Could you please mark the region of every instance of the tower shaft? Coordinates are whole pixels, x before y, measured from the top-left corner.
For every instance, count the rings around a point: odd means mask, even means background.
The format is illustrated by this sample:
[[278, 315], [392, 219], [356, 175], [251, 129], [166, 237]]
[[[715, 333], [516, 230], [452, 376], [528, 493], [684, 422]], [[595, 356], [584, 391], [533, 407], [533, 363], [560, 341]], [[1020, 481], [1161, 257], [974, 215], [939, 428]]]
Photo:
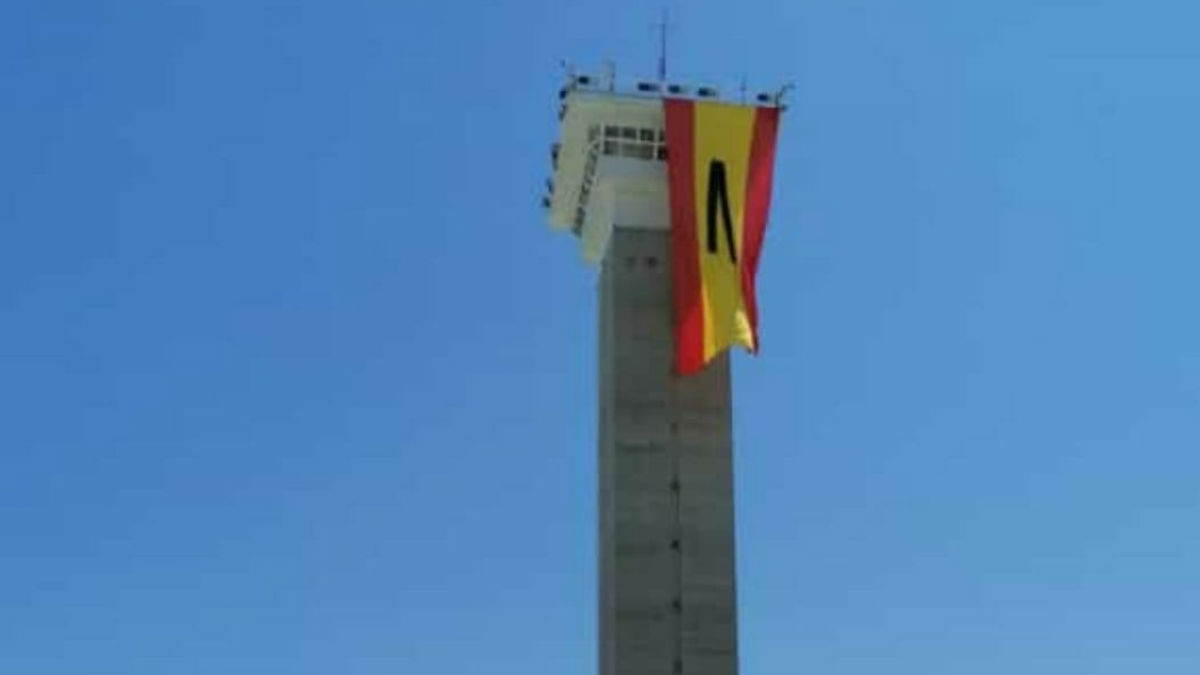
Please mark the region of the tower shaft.
[[682, 378], [674, 376], [669, 231], [626, 227], [614, 222], [599, 280], [599, 670], [602, 675], [629, 673], [736, 673], [738, 660], [734, 552], [731, 392], [728, 354], [716, 358], [702, 373]]

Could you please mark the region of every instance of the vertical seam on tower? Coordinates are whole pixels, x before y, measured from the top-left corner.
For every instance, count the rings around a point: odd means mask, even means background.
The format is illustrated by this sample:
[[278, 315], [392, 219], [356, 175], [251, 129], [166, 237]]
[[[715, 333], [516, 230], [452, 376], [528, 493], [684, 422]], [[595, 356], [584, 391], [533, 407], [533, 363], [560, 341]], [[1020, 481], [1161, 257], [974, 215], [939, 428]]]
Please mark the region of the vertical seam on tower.
[[680, 474], [680, 459], [681, 449], [679, 439], [680, 417], [677, 392], [678, 376], [672, 371], [668, 391], [670, 413], [668, 416], [670, 437], [668, 446], [671, 460], [671, 483], [674, 517], [672, 539], [677, 545], [671, 547], [674, 561], [675, 586], [672, 607], [674, 619], [674, 644], [673, 673], [683, 673], [683, 541], [681, 505], [682, 501], [682, 485]]

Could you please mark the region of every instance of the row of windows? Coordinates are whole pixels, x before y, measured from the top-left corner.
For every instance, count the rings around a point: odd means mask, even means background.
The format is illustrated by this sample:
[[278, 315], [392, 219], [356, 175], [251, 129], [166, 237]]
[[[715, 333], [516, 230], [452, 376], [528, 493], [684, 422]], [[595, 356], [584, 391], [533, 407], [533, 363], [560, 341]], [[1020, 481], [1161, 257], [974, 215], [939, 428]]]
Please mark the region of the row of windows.
[[635, 143], [608, 141], [604, 141], [601, 152], [605, 155], [629, 157], [639, 159], [665, 161], [667, 156], [667, 150], [665, 145], [655, 145]]
[[667, 157], [664, 131], [660, 129], [642, 128], [626, 126], [605, 125], [602, 130], [599, 126], [590, 127], [588, 134], [589, 142], [594, 143], [603, 138], [600, 144], [602, 154], [609, 156], [620, 156], [650, 161], [665, 161]]
[[646, 142], [665, 142], [665, 133], [663, 129], [638, 128], [626, 126], [622, 127], [611, 125], [604, 125], [604, 138], [611, 138], [634, 139]]

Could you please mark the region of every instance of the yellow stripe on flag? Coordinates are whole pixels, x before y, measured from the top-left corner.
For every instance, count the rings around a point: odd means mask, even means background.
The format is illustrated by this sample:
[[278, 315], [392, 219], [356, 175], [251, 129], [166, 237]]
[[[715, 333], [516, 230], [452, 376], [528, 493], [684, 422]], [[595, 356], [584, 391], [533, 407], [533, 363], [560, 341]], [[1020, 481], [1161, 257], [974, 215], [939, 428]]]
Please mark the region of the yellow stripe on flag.
[[[704, 357], [706, 361], [735, 343], [752, 350], [754, 346], [753, 331], [745, 311], [740, 268], [743, 258], [743, 242], [746, 189], [750, 150], [755, 120], [755, 109], [742, 106], [699, 102], [695, 104], [694, 149], [694, 191], [699, 264], [704, 322]], [[715, 173], [722, 173], [732, 233], [734, 252], [729, 251], [725, 211], [718, 196], [713, 194]], [[708, 221], [713, 199], [717, 200], [713, 225]], [[715, 230], [716, 251], [709, 248]]]

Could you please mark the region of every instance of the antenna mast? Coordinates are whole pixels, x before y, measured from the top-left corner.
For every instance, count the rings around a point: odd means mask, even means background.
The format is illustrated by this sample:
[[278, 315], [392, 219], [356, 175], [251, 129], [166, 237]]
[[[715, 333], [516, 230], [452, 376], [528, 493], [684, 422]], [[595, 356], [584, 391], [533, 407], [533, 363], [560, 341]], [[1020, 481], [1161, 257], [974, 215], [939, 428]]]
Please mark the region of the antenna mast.
[[667, 32], [669, 16], [668, 10], [665, 6], [662, 11], [662, 19], [658, 26], [660, 34], [660, 46], [658, 65], [658, 78], [660, 82], [666, 82], [667, 46]]

